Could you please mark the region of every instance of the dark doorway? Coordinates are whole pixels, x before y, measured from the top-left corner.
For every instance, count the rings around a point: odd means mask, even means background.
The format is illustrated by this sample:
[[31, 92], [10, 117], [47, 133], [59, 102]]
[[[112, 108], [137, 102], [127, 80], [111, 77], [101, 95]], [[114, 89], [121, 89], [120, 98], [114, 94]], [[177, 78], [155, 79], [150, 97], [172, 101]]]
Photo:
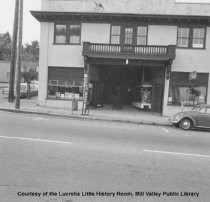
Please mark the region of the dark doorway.
[[151, 67], [131, 66], [110, 66], [100, 65], [96, 68], [98, 69], [98, 81], [94, 82], [93, 93], [94, 95], [93, 100], [94, 106], [108, 104], [118, 107], [116, 108], [121, 108], [125, 105], [131, 105], [139, 109], [143, 108], [134, 105], [133, 102], [136, 102], [142, 104], [142, 87], [146, 85], [147, 86], [151, 86], [151, 91], [150, 95], [145, 98], [145, 93], [144, 96], [144, 101], [149, 102], [149, 107], [145, 108], [147, 110], [161, 113], [162, 111], [163, 94], [164, 78], [164, 68], [156, 67]]
[[163, 95], [163, 84], [154, 84], [153, 87], [152, 92], [151, 107], [151, 111], [154, 112], [162, 113], [162, 109]]

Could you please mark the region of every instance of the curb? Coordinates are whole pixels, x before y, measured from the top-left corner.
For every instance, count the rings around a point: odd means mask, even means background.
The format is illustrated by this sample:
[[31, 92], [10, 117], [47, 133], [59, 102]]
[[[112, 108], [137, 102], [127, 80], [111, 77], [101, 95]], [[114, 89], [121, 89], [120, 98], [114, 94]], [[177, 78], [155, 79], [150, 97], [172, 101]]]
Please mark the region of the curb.
[[68, 118], [73, 119], [93, 120], [100, 121], [114, 122], [123, 123], [135, 124], [144, 125], [162, 126], [172, 126], [172, 124], [168, 123], [167, 125], [167, 123], [149, 122], [141, 121], [137, 121], [125, 119], [118, 119], [105, 117], [101, 117], [81, 115], [64, 115], [48, 112], [50, 113], [46, 112], [30, 111], [26, 110], [10, 109], [4, 108], [0, 108], [0, 111], [4, 111], [9, 112], [16, 113], [31, 114], [42, 115], [54, 117]]

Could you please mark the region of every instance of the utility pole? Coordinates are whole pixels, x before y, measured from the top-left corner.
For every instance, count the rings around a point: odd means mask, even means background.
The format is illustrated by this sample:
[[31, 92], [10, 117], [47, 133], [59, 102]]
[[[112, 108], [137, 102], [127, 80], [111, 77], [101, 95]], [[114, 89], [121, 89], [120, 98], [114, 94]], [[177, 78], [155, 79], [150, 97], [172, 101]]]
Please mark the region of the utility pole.
[[20, 1], [19, 10], [19, 14], [18, 31], [18, 50], [17, 57], [16, 74], [16, 94], [15, 105], [15, 109], [20, 109], [20, 90], [21, 74], [21, 70], [22, 54], [22, 37], [23, 21], [23, 0], [18, 0]]
[[11, 54], [10, 71], [9, 89], [8, 103], [9, 102], [14, 102], [14, 90], [15, 74], [15, 67], [16, 59], [17, 43], [17, 39], [18, 25], [18, 21], [19, 5], [19, 0], [16, 0], [15, 5], [14, 21], [13, 30], [12, 45]]

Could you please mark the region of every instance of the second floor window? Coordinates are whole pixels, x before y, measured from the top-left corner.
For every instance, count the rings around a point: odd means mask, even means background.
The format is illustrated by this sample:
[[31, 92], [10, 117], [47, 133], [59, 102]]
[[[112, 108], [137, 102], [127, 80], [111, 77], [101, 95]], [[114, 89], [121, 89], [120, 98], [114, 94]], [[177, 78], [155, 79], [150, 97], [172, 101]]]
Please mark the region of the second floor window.
[[70, 36], [69, 40], [70, 44], [80, 44], [80, 36], [81, 30], [80, 25], [70, 25], [69, 28], [70, 31], [69, 38]]
[[111, 29], [111, 44], [120, 44], [120, 40], [121, 26], [112, 26]]
[[133, 44], [133, 28], [127, 27], [125, 29], [125, 34], [124, 39], [125, 37], [124, 44], [131, 45]]
[[206, 30], [205, 28], [201, 28], [185, 27], [179, 27], [178, 29], [177, 42], [177, 46], [181, 48], [202, 48], [200, 49], [205, 48], [205, 36]]
[[55, 43], [60, 44], [65, 44], [66, 42], [66, 32], [67, 34], [66, 29], [66, 25], [56, 25], [55, 28]]
[[55, 32], [54, 43], [57, 44], [80, 44], [81, 42], [81, 25], [79, 24], [56, 24], [55, 27]]
[[111, 27], [111, 32], [110, 43], [113, 44], [117, 44], [134, 45], [146, 45], [147, 43], [147, 34], [148, 36], [147, 26], [118, 26], [114, 25], [112, 26]]
[[146, 45], [147, 43], [147, 31], [148, 33], [147, 28], [146, 26], [138, 26], [137, 33], [137, 45]]

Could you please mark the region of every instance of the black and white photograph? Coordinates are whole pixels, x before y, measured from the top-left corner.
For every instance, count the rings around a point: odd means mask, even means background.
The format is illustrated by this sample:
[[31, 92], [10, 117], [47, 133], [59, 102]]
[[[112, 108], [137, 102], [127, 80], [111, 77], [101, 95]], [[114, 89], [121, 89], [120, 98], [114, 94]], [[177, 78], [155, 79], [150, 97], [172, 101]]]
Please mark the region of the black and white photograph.
[[0, 202], [210, 202], [210, 0], [0, 0], [0, 198]]

